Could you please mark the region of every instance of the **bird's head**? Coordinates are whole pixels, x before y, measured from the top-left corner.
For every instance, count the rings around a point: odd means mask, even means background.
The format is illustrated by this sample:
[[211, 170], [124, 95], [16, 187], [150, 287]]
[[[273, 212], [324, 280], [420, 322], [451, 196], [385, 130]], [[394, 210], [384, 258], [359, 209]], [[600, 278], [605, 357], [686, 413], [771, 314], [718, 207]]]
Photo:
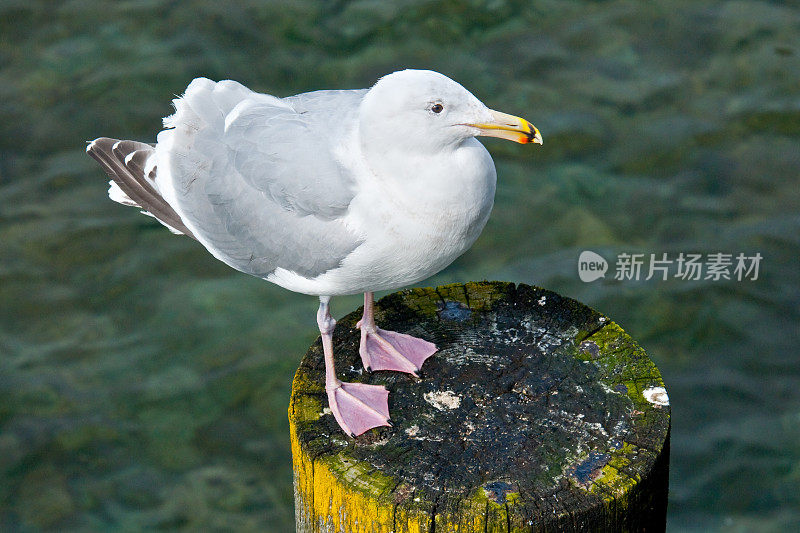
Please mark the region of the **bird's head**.
[[533, 143], [542, 144], [542, 137], [538, 130], [527, 120], [490, 109], [461, 85], [439, 73], [427, 70], [402, 70], [383, 77], [365, 94], [360, 111], [360, 129], [362, 139], [374, 146], [383, 146], [385, 150], [396, 146], [422, 151], [430, 150], [434, 152], [458, 145], [467, 139], [476, 136], [492, 136], [523, 143]]

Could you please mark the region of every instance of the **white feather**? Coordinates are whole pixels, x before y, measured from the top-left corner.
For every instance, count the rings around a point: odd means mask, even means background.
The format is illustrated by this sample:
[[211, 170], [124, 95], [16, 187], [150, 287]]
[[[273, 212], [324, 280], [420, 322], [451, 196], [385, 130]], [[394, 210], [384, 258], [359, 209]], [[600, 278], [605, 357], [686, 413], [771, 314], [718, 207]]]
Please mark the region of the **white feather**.
[[123, 205], [135, 207], [141, 207], [124, 193], [120, 187], [112, 180], [110, 180], [109, 183], [108, 195], [110, 199], [114, 201]]

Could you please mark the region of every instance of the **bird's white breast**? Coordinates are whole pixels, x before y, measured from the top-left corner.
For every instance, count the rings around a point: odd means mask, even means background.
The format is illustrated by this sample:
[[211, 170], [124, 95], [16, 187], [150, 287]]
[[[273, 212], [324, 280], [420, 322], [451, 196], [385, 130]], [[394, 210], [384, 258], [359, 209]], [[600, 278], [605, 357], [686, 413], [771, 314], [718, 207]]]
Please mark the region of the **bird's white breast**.
[[420, 281], [443, 269], [470, 247], [479, 235], [489, 217], [495, 192], [496, 174], [490, 155], [477, 140], [470, 138], [458, 148], [433, 158], [406, 159], [398, 174], [389, 179], [381, 179], [362, 162], [351, 163], [358, 178], [358, 191], [344, 220], [345, 224], [363, 239], [363, 244], [345, 258], [340, 267], [329, 271], [313, 280], [306, 280], [292, 290], [331, 295], [395, 289]]

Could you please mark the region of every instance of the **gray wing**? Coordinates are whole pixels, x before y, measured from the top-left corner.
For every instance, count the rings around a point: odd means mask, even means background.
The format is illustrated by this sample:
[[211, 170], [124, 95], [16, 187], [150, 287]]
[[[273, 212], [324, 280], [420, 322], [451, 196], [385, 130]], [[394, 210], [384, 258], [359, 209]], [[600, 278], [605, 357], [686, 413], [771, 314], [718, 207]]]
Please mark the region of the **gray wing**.
[[332, 149], [355, 119], [362, 94], [358, 91], [337, 91], [338, 97], [328, 95], [323, 99], [304, 94], [285, 100], [253, 92], [238, 83], [227, 81], [216, 83], [203, 79], [192, 81], [183, 98], [175, 100], [176, 114], [164, 120], [169, 128], [159, 134], [157, 149], [159, 174], [167, 167], [171, 186], [167, 199], [198, 239], [217, 257], [238, 270], [260, 277], [266, 277], [278, 267], [312, 278], [340, 265], [342, 260], [360, 244], [359, 238], [348, 230], [341, 220], [354, 196], [352, 179], [335, 159]]
[[318, 91], [283, 99], [288, 107], [277, 107], [271, 102], [252, 101], [241, 104], [228, 116], [225, 132], [225, 140], [233, 157], [233, 167], [251, 186], [266, 193], [285, 209], [306, 215], [311, 214], [323, 218], [335, 218], [345, 211], [353, 197], [352, 182], [334, 158], [332, 150], [356, 115], [364, 91]]
[[102, 137], [91, 142], [87, 147], [87, 153], [101, 165], [111, 179], [109, 191], [110, 198], [124, 205], [139, 207], [144, 214], [151, 215], [174, 233], [194, 237], [175, 211], [161, 196], [154, 183], [155, 172], [147, 169], [147, 161], [156, 152], [152, 146], [132, 140], [121, 140]]

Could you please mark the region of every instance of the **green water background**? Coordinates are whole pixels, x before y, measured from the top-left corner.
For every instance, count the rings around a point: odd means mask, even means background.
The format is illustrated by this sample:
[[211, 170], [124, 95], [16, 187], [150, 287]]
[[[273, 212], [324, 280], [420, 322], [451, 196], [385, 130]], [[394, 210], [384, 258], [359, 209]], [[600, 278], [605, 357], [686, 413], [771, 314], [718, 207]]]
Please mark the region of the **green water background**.
[[[294, 527], [286, 411], [293, 369], [316, 334], [314, 300], [230, 270], [189, 238], [175, 237], [150, 219], [107, 200], [105, 175], [84, 153], [85, 141], [101, 135], [153, 141], [172, 99], [196, 76], [236, 79], [255, 89], [283, 96], [314, 89], [366, 87], [384, 73], [407, 67], [436, 69], [460, 81], [490, 107], [526, 117], [542, 129], [544, 148], [489, 141], [499, 174], [495, 211], [477, 245], [427, 284], [490, 278], [536, 284], [582, 300], [612, 317], [645, 346], [664, 374], [673, 408], [669, 531], [800, 531], [800, 368], [798, 364], [800, 253], [800, 3], [755, 1], [580, 1], [224, 2], [204, 1], [0, 1], [0, 531], [198, 529], [289, 531]], [[757, 281], [579, 281], [576, 257], [587, 248], [612, 260], [620, 253], [762, 253]], [[339, 317], [359, 305], [358, 297], [334, 299], [334, 312]]]

